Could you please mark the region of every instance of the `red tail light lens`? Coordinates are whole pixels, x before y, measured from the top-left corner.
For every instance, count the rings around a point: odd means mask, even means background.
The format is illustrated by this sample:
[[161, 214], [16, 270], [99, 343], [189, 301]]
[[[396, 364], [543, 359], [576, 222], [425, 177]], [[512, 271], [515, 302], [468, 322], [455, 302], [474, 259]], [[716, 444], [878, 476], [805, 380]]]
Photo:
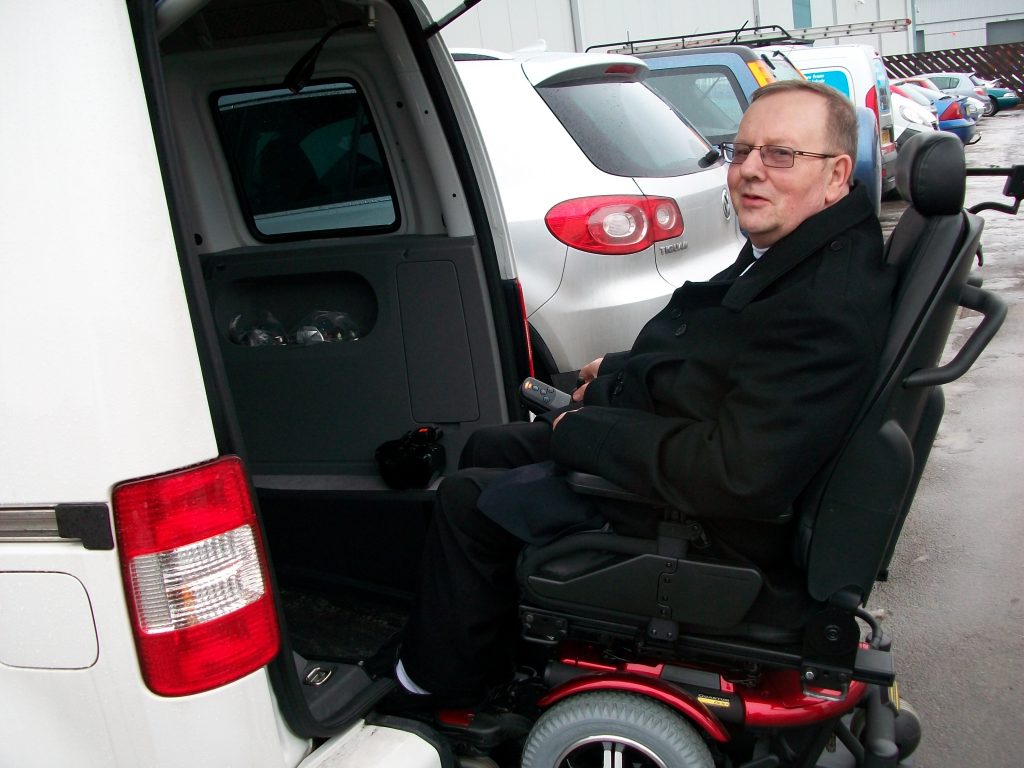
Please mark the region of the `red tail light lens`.
[[545, 221], [549, 229], [558, 240], [573, 248], [593, 253], [617, 255], [635, 253], [646, 249], [656, 242], [680, 236], [684, 228], [682, 214], [673, 198], [634, 196], [595, 196], [568, 200], [556, 205], [547, 212]]
[[879, 123], [880, 119], [879, 112], [877, 87], [873, 87], [868, 89], [865, 99], [865, 106], [873, 112], [876, 119], [876, 123]]
[[116, 486], [112, 497], [122, 571], [143, 676], [152, 692], [168, 696], [180, 696], [209, 690], [240, 678], [268, 663], [278, 653], [279, 633], [262, 540], [241, 461], [236, 457], [223, 457], [207, 464]]
[[941, 120], [953, 120], [964, 119], [964, 115], [958, 102], [952, 101], [943, 112], [941, 116]]
[[615, 64], [608, 66], [605, 70], [605, 74], [619, 74], [632, 76], [636, 74], [638, 67], [634, 65], [624, 64]]

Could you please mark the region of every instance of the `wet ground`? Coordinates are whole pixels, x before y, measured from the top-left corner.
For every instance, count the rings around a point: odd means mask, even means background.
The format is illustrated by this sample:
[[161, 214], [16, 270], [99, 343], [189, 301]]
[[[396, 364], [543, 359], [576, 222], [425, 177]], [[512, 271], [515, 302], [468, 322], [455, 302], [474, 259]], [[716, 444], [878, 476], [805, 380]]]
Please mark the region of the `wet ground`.
[[[1024, 442], [1024, 397], [1024, 210], [1016, 217], [985, 211], [984, 266], [975, 271], [1010, 307], [1003, 328], [968, 374], [945, 387], [946, 413], [909, 518], [895, 552], [889, 582], [877, 586], [869, 604], [893, 636], [901, 693], [914, 704], [926, 730], [915, 764], [925, 768], [973, 766], [1016, 768], [1024, 762], [1019, 747], [1024, 730]], [[1024, 110], [1019, 109], [983, 119], [981, 142], [965, 149], [969, 167], [1004, 166], [1024, 162]], [[1009, 201], [1001, 195], [1004, 180], [976, 177], [968, 179], [968, 205], [987, 200]], [[956, 322], [946, 357], [958, 348], [978, 320], [974, 313], [965, 313]], [[893, 225], [903, 203], [883, 203], [883, 224]]]

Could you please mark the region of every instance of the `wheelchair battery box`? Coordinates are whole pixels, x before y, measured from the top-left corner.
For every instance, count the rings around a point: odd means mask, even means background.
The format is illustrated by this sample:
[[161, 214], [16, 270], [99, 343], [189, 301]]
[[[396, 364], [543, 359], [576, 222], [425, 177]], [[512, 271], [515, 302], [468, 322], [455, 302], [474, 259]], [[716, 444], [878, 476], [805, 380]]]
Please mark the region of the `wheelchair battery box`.
[[376, 449], [376, 457], [381, 477], [390, 488], [402, 489], [427, 488], [443, 471], [445, 463], [445, 448], [439, 442], [444, 432], [434, 427], [420, 427], [405, 434], [402, 438], [385, 442]]

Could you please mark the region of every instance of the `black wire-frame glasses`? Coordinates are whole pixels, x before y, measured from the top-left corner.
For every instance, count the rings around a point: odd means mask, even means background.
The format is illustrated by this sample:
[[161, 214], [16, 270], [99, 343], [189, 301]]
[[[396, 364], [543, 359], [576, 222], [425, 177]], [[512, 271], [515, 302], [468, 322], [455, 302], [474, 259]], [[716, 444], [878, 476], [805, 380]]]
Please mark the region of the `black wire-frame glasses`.
[[724, 142], [718, 145], [726, 162], [733, 164], [742, 164], [754, 150], [759, 150], [762, 162], [766, 167], [781, 168], [790, 168], [794, 166], [796, 157], [801, 156], [816, 158], [833, 158], [838, 155], [811, 152], [794, 149], [790, 147], [775, 145], [752, 145], [744, 143]]

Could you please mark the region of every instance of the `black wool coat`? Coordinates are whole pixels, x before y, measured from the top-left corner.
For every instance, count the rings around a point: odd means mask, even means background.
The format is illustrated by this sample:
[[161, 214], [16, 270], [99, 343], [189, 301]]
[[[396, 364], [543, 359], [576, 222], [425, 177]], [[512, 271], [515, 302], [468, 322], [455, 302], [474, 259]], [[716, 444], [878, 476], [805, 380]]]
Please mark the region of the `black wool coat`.
[[564, 416], [551, 438], [552, 457], [558, 464], [602, 476], [640, 494], [659, 496], [688, 515], [708, 521], [723, 539], [755, 560], [764, 562], [762, 524], [784, 519], [811, 478], [836, 451], [873, 382], [889, 322], [896, 272], [884, 263], [880, 225], [864, 187], [856, 184], [848, 195], [777, 242], [743, 275], [752, 253], [749, 241], [733, 266], [706, 282], [688, 282], [676, 290], [667, 306], [644, 326], [630, 351], [608, 355], [586, 390], [583, 407]]

